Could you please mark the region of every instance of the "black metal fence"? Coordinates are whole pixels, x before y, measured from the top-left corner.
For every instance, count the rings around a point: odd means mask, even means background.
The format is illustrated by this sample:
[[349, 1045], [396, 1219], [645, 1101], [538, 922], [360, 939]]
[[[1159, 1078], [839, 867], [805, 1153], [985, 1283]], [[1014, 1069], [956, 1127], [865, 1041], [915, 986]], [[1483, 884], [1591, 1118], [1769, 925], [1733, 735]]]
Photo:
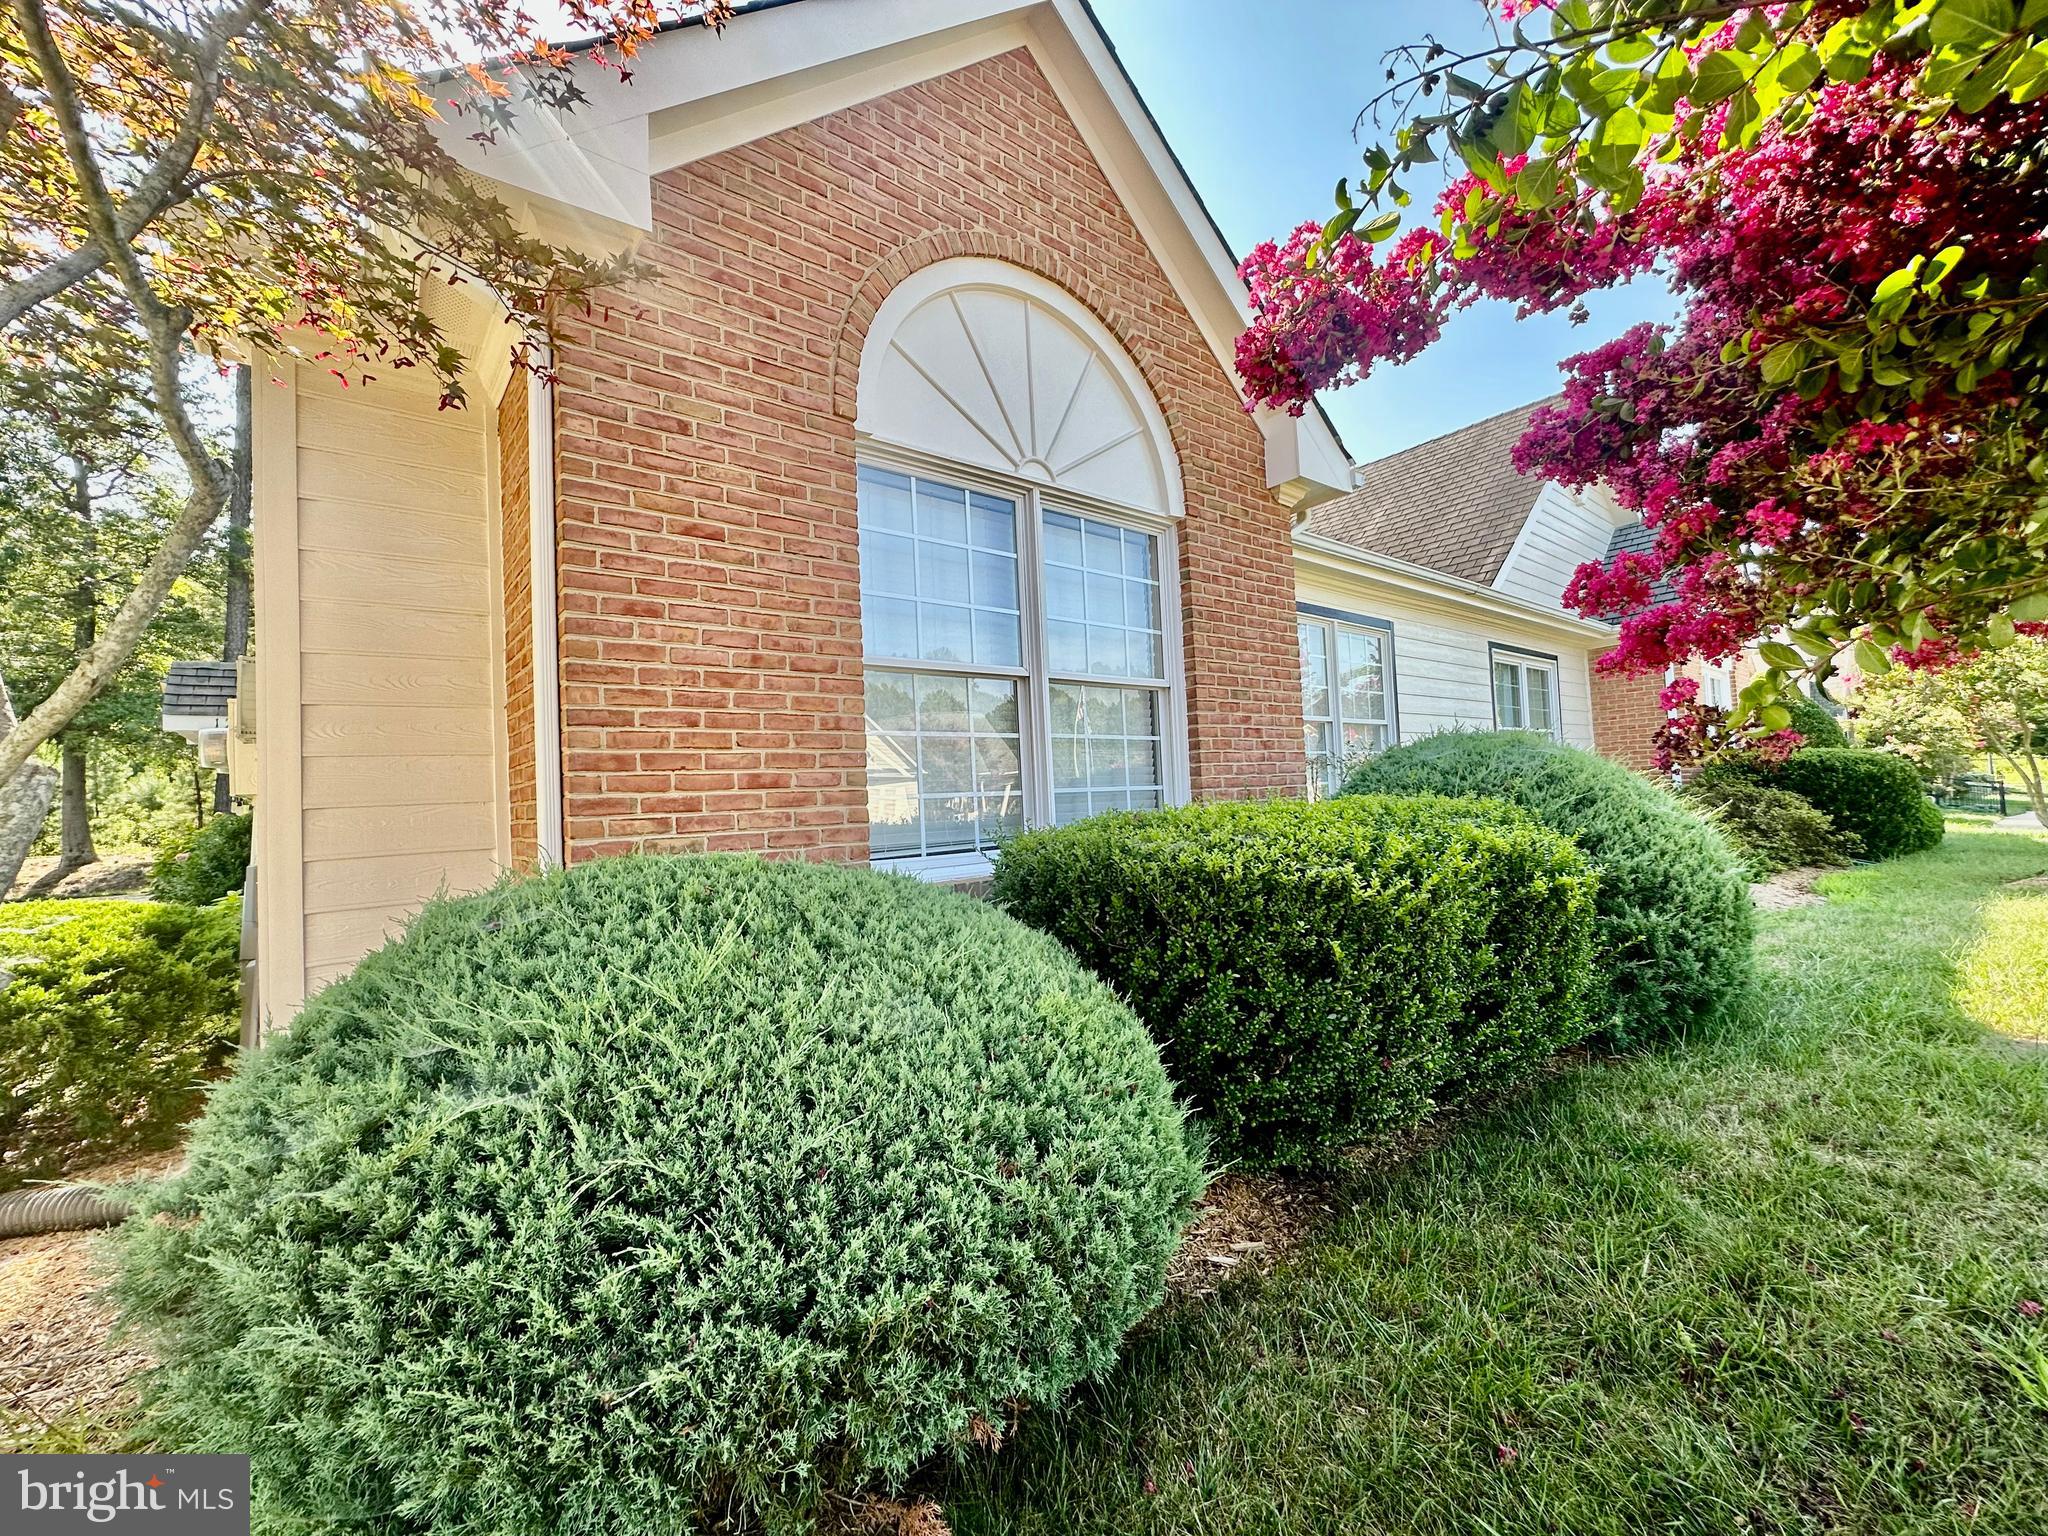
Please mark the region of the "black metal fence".
[[1961, 775], [1951, 780], [1936, 783], [1932, 789], [1933, 798], [1944, 810], [2009, 815], [2028, 808], [2025, 792], [2007, 785], [2000, 777], [1992, 775]]

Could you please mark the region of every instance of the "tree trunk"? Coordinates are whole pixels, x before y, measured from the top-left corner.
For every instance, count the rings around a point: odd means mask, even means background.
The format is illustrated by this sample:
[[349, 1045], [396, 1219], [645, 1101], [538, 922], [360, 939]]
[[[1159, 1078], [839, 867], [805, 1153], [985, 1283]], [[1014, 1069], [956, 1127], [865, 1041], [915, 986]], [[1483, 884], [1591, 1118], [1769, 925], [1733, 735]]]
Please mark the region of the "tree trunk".
[[[13, 886], [30, 850], [45, 823], [55, 791], [57, 774], [48, 764], [31, 759], [0, 784], [0, 900]], [[16, 720], [4, 676], [0, 676], [0, 737], [13, 730]]]
[[[252, 486], [251, 418], [252, 414], [252, 370], [247, 365], [237, 368], [234, 378], [234, 425], [228, 502], [223, 660], [235, 663], [247, 653], [252, 617], [250, 538]], [[215, 776], [213, 809], [217, 815], [231, 811], [228, 775], [223, 771]]]
[[[60, 734], [60, 853], [55, 880], [98, 860], [91, 829], [85, 742], [74, 731]], [[97, 543], [90, 474], [83, 461], [74, 459], [72, 474], [73, 511], [80, 524], [83, 561], [73, 600], [73, 654], [75, 658], [88, 654], [96, 636], [98, 591], [96, 575]]]
[[83, 744], [68, 737], [61, 738], [60, 783], [61, 808], [60, 815], [61, 838], [59, 867], [66, 873], [98, 861], [92, 834], [87, 779], [87, 759]]

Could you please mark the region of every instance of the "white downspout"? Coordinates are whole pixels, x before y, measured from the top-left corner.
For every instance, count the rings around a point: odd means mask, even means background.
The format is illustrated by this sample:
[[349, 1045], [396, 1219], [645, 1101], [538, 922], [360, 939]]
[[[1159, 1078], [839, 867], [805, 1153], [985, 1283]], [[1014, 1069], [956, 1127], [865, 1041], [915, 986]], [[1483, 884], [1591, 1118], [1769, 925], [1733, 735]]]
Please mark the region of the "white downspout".
[[554, 390], [551, 380], [552, 352], [544, 339], [537, 339], [532, 371], [528, 375], [527, 421], [530, 591], [532, 634], [536, 820], [539, 865], [544, 869], [560, 868], [564, 861], [563, 786], [555, 509]]

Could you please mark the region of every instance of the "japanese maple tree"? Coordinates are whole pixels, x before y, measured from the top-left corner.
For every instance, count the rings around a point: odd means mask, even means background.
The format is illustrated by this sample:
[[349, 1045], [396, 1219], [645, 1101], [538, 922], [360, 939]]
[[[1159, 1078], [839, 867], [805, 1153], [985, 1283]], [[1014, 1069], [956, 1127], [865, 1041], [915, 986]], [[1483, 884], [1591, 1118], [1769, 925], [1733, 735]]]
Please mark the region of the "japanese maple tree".
[[[503, 203], [462, 174], [436, 130], [449, 123], [489, 142], [524, 111], [572, 112], [580, 99], [578, 63], [628, 73], [634, 52], [666, 20], [725, 22], [729, 0], [567, 0], [548, 9], [551, 23], [593, 40], [578, 56], [544, 41], [536, 8], [471, 0], [0, 0], [0, 410], [19, 392], [124, 390], [146, 408], [155, 451], [181, 467], [187, 492], [156, 547], [69, 673], [20, 719], [0, 701], [0, 866], [35, 810], [12, 802], [40, 777], [23, 765], [117, 675], [229, 497], [229, 469], [194, 405], [201, 363], [234, 355], [293, 349], [302, 325], [325, 336], [316, 352], [351, 380], [403, 367], [428, 370], [456, 406], [464, 360], [439, 332], [422, 300], [436, 284], [480, 281], [530, 322], [611, 279], [617, 264], [532, 237]], [[505, 343], [528, 362], [526, 331], [511, 326]]]
[[[1255, 307], [1238, 355], [1251, 402], [1299, 411], [1316, 390], [1351, 382], [1427, 347], [1457, 310], [1484, 296], [1547, 312], [1654, 267], [1684, 303], [1675, 326], [1642, 326], [1567, 361], [1561, 401], [1538, 410], [1516, 453], [1516, 467], [1575, 486], [1601, 483], [1656, 531], [1655, 549], [1581, 567], [1565, 598], [1583, 614], [1619, 619], [1619, 643], [1600, 665], [1632, 673], [1729, 656], [1759, 637], [1767, 666], [1725, 720], [1673, 687], [1666, 753], [1693, 751], [1728, 727], [1769, 734], [1788, 724], [1777, 697], [1798, 676], [1826, 677], [1849, 650], [1864, 673], [2001, 646], [2048, 617], [2048, 447], [2042, 411], [2048, 300], [2048, 0], [1823, 0], [1777, 7], [1695, 0], [1508, 3], [1493, 47], [1457, 57], [1428, 41], [1391, 57], [1388, 89], [1370, 108], [1393, 120], [1392, 146], [1371, 148], [1359, 199], [1340, 183], [1337, 215], [1254, 251], [1242, 267]], [[1428, 223], [1401, 233], [1402, 175], [1443, 153], [1464, 162]]]

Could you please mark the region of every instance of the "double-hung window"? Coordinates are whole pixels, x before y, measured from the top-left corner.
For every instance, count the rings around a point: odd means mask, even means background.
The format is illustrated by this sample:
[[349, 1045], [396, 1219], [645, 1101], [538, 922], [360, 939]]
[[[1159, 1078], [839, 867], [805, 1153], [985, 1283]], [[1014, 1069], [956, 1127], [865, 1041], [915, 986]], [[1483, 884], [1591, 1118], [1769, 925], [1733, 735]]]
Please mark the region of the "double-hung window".
[[1392, 630], [1385, 624], [1304, 609], [1298, 627], [1309, 793], [1317, 797], [1337, 791], [1349, 763], [1391, 746], [1395, 731], [1395, 706], [1392, 679]]
[[1163, 522], [1079, 506], [1025, 484], [862, 462], [858, 478], [871, 856], [942, 872], [970, 868], [1024, 825], [1061, 824], [1106, 810], [1155, 807], [1173, 796], [1180, 774], [1172, 617], [1170, 530]]
[[1490, 650], [1495, 723], [1500, 728], [1532, 731], [1558, 737], [1557, 666], [1555, 657], [1494, 647]]

